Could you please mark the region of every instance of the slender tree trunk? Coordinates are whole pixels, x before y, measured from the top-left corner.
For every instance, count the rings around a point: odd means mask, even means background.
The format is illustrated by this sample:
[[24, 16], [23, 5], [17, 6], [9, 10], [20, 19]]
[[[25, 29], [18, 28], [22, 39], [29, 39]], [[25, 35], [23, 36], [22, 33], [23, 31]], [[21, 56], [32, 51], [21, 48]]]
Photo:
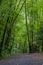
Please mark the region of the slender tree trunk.
[[8, 18], [5, 26], [3, 35], [2, 40], [0, 44], [0, 57], [1, 55], [2, 49], [4, 41], [5, 35], [7, 29], [7, 25], [9, 18]]
[[0, 0], [0, 6], [2, 2], [2, 1], [3, 0]]
[[[26, 6], [26, 0], [25, 1], [25, 14], [26, 26], [27, 33], [28, 41], [28, 48], [29, 50], [30, 45], [29, 47], [29, 34], [28, 30], [29, 32], [28, 28], [28, 24], [27, 17]], [[29, 52], [30, 51], [28, 51], [28, 52]]]
[[43, 51], [43, 38], [42, 40], [42, 53]]
[[[7, 21], [5, 26], [3, 35], [2, 40], [0, 46], [0, 57], [2, 53], [2, 49], [3, 45], [6, 32], [7, 28], [7, 25], [9, 21], [9, 16], [8, 16]], [[12, 5], [10, 1], [10, 8], [11, 8]], [[8, 15], [9, 15], [11, 14], [9, 14], [11, 9], [10, 9]]]

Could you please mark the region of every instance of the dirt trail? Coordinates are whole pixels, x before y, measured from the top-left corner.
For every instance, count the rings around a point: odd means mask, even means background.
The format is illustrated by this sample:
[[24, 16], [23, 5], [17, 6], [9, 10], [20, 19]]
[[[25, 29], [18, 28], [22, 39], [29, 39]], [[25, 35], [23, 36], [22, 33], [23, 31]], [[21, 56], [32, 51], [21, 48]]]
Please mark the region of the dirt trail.
[[34, 54], [16, 54], [9, 57], [10, 58], [0, 60], [0, 65], [43, 65], [43, 54], [40, 54], [36, 53]]

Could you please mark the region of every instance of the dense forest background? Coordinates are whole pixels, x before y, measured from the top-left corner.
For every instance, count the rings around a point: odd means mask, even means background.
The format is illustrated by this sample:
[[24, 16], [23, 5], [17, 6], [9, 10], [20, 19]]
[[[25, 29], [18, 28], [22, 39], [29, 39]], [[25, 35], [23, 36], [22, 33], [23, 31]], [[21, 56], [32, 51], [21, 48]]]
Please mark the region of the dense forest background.
[[0, 57], [6, 57], [12, 54], [19, 53], [39, 53], [43, 52], [43, 0], [0, 0]]

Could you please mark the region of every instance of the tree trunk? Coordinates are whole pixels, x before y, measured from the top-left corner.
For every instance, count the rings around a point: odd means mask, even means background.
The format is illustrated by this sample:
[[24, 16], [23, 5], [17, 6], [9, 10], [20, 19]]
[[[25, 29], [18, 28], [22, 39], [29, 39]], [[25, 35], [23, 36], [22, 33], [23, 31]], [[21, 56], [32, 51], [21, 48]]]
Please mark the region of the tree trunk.
[[43, 38], [42, 40], [42, 52], [43, 50]]

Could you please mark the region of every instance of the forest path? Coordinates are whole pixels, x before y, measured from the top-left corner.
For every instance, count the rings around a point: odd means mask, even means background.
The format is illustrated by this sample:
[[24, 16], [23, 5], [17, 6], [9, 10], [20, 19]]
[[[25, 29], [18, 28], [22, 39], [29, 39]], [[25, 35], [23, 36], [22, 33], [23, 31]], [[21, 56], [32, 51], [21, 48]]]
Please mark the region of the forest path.
[[43, 65], [43, 54], [40, 54], [36, 53], [34, 54], [17, 54], [13, 55], [6, 59], [0, 60], [0, 65]]

